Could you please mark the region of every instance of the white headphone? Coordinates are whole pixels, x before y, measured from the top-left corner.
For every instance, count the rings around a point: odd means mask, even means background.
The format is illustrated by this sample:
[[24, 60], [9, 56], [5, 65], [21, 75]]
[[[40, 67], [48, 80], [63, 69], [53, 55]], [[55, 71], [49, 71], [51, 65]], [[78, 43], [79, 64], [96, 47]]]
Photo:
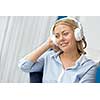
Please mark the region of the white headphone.
[[[76, 19], [72, 17], [67, 17], [60, 19], [55, 22], [63, 21], [67, 19], [74, 20], [75, 22], [75, 24], [76, 22], [78, 26], [79, 27], [74, 30], [74, 34], [76, 41], [78, 41], [82, 40], [83, 36], [84, 36], [83, 33], [83, 28], [80, 22]], [[55, 23], [51, 28], [50, 32], [51, 38], [54, 44], [57, 45], [55, 35], [53, 34], [53, 30]]]

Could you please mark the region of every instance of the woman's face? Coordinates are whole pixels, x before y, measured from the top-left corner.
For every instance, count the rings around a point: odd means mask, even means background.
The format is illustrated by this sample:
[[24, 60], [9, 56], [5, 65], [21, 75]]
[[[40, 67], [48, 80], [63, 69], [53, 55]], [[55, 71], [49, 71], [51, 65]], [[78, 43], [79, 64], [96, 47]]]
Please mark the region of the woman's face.
[[76, 42], [75, 38], [74, 33], [71, 27], [63, 24], [60, 24], [56, 26], [54, 30], [55, 38], [56, 36], [56, 41], [60, 49], [65, 52], [70, 52], [76, 49], [77, 49], [76, 46]]

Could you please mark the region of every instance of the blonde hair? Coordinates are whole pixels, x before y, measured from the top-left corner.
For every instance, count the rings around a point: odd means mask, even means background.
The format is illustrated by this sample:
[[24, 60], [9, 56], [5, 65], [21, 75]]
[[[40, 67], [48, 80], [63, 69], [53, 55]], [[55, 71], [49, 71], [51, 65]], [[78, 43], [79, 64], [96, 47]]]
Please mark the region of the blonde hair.
[[[57, 25], [62, 25], [60, 24], [66, 25], [72, 28], [73, 32], [77, 27], [78, 29], [78, 27], [77, 23], [73, 20], [69, 19], [65, 19], [63, 20], [57, 21], [54, 26], [53, 28], [53, 32], [54, 30]], [[82, 54], [86, 54], [87, 53], [83, 50], [87, 47], [87, 43], [85, 39], [85, 36], [83, 36], [82, 40], [78, 41], [76, 41], [77, 43], [77, 49], [80, 55]]]

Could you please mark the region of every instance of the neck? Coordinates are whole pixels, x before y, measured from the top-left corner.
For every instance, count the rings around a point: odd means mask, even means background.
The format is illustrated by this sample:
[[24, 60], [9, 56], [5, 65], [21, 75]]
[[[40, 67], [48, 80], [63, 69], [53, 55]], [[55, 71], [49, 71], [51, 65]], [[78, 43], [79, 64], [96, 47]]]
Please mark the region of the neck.
[[78, 52], [74, 53], [76, 52], [68, 53], [62, 52], [64, 53], [60, 54], [60, 58], [63, 65], [63, 68], [66, 69], [69, 67], [74, 66], [76, 61], [80, 56], [80, 54]]
[[62, 57], [69, 61], [71, 60], [72, 61], [76, 61], [80, 56], [80, 54], [76, 51], [72, 52], [68, 52], [70, 53], [63, 52], [61, 55]]

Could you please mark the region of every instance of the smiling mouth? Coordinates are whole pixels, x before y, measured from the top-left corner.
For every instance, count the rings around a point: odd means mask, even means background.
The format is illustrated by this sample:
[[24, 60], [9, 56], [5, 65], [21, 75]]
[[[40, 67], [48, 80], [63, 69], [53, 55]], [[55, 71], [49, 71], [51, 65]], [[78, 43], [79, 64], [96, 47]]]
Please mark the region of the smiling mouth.
[[68, 45], [68, 41], [67, 43], [61, 43], [60, 46], [64, 47]]

